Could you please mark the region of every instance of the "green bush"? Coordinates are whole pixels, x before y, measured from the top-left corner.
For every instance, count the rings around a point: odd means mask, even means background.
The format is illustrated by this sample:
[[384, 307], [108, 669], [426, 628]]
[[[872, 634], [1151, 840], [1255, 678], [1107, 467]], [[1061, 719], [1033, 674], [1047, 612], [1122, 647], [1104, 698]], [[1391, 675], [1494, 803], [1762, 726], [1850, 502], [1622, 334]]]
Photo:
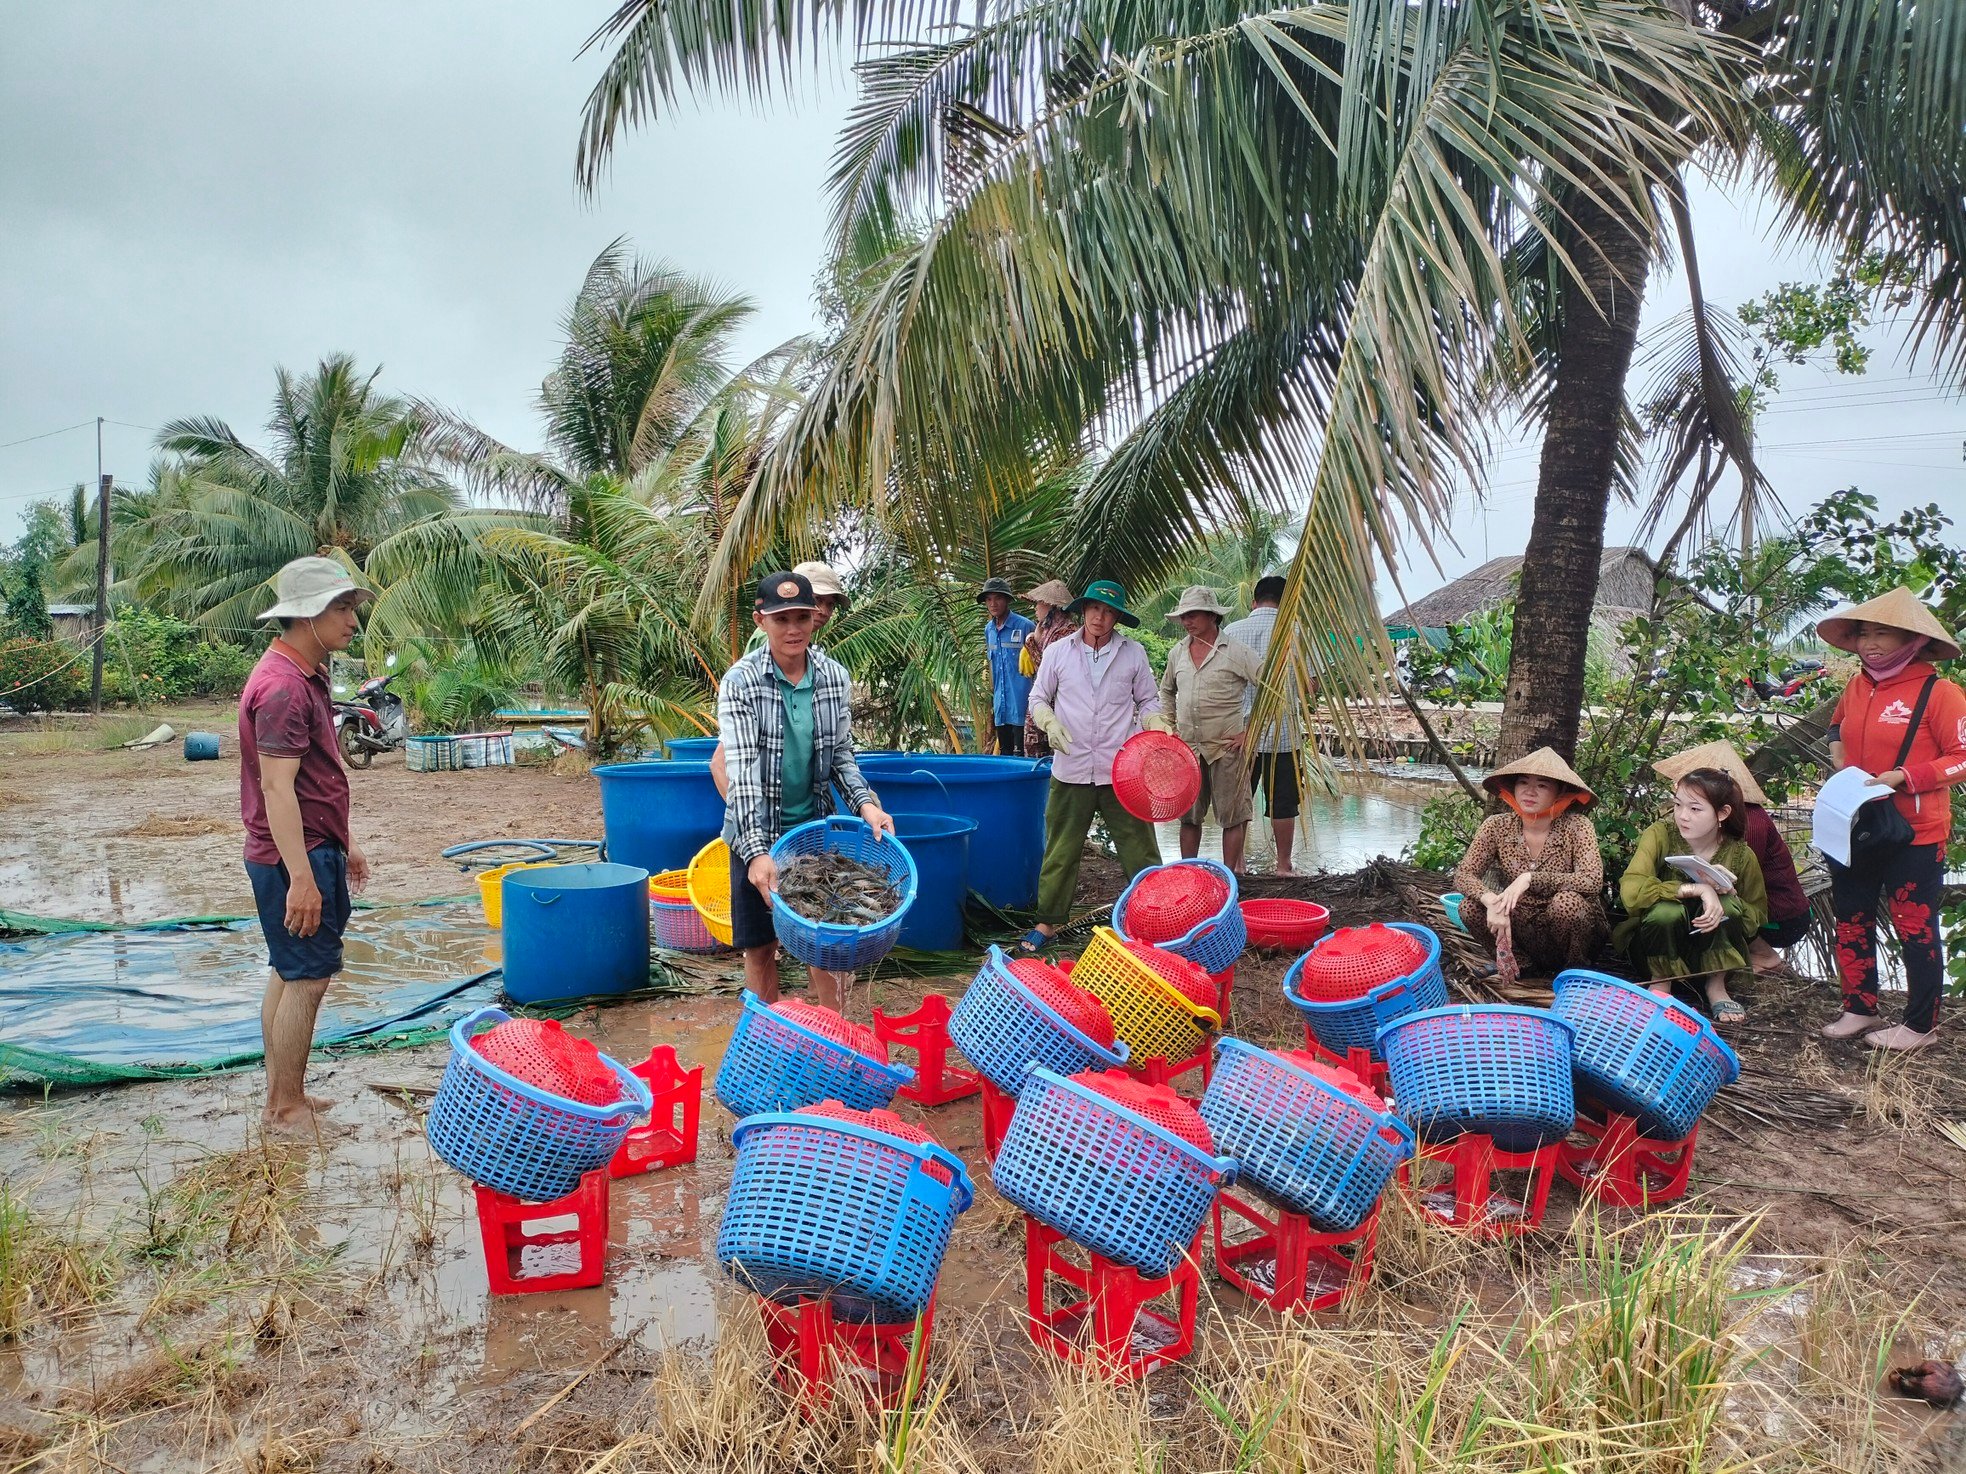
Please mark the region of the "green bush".
[[240, 693], [257, 660], [256, 652], [239, 645], [223, 642], [208, 642], [198, 647], [198, 657], [192, 688], [193, 694], [234, 698]]
[[48, 640], [18, 637], [0, 641], [0, 700], [21, 711], [57, 710], [77, 705], [87, 698], [91, 665], [83, 648]]
[[1427, 800], [1423, 807], [1420, 833], [1412, 849], [1413, 863], [1424, 868], [1440, 871], [1451, 871], [1459, 864], [1484, 816], [1484, 810], [1457, 788], [1453, 792]]
[[119, 610], [108, 627], [105, 692], [111, 699], [146, 707], [194, 695], [229, 696], [238, 694], [257, 657], [255, 652], [239, 645], [212, 640], [194, 625], [169, 615], [135, 606]]

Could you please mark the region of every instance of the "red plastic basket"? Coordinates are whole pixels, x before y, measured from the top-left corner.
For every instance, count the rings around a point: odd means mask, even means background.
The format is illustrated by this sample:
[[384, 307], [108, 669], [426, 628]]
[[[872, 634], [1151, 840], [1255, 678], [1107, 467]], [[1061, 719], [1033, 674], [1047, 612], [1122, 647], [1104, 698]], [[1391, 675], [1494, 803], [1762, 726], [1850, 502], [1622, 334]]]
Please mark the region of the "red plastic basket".
[[1337, 1066], [1310, 1050], [1281, 1051], [1282, 1057], [1356, 1100], [1372, 1111], [1383, 1113], [1389, 1108], [1385, 1099], [1350, 1068]]
[[1098, 1092], [1122, 1107], [1163, 1128], [1207, 1153], [1213, 1154], [1212, 1136], [1205, 1122], [1196, 1109], [1167, 1085], [1148, 1084], [1118, 1069], [1104, 1072], [1084, 1072], [1072, 1077], [1074, 1081]]
[[591, 1042], [566, 1034], [558, 1020], [509, 1019], [471, 1040], [471, 1045], [485, 1060], [528, 1084], [553, 1095], [585, 1105], [608, 1105], [621, 1098], [622, 1085]]
[[1363, 927], [1341, 928], [1325, 939], [1304, 960], [1298, 984], [1301, 995], [1312, 1002], [1343, 1002], [1362, 997], [1378, 985], [1411, 974], [1427, 960], [1427, 947], [1417, 936], [1375, 922]]
[[1144, 730], [1127, 739], [1115, 756], [1112, 772], [1114, 794], [1124, 808], [1137, 817], [1152, 823], [1178, 818], [1192, 808], [1201, 790], [1201, 771], [1197, 757], [1187, 744], [1169, 733]]
[[1324, 935], [1329, 923], [1329, 909], [1313, 902], [1282, 898], [1242, 900], [1240, 906], [1250, 946], [1262, 948], [1295, 949], [1308, 948]]
[[886, 1049], [871, 1028], [848, 1020], [834, 1010], [795, 999], [787, 999], [771, 1005], [772, 1011], [836, 1044], [864, 1057], [883, 1062], [887, 1059]]
[[[921, 1145], [940, 1145], [931, 1134], [885, 1109], [862, 1110], [846, 1106], [838, 1100], [829, 1100], [801, 1108], [795, 1113], [841, 1120], [876, 1130], [910, 1143]], [[932, 1178], [946, 1185], [952, 1181], [952, 1175], [946, 1166], [930, 1161], [924, 1164], [924, 1171]]]
[[1200, 865], [1168, 865], [1144, 872], [1134, 884], [1125, 904], [1125, 934], [1141, 942], [1156, 943], [1180, 939], [1199, 925], [1221, 914], [1228, 900], [1228, 885], [1213, 870]]
[[1063, 972], [1038, 958], [1015, 958], [1007, 960], [1006, 965], [1011, 974], [1039, 1000], [1085, 1036], [1110, 1051], [1115, 1043], [1114, 1027], [1106, 1007], [1092, 994], [1073, 984]]
[[1143, 942], [1121, 940], [1123, 948], [1197, 1007], [1220, 1013], [1220, 989], [1213, 977], [1198, 965], [1176, 954]]

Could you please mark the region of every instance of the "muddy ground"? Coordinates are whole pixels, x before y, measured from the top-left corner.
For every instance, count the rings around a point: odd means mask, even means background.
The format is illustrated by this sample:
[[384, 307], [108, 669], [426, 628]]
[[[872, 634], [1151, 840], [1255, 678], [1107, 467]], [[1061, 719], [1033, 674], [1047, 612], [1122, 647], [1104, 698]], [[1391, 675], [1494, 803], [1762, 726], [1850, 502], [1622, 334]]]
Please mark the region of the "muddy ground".
[[[503, 1298], [488, 1296], [470, 1187], [426, 1148], [421, 1118], [446, 1056], [437, 1045], [322, 1061], [311, 1078], [336, 1103], [332, 1128], [311, 1144], [268, 1148], [254, 1130], [261, 1079], [253, 1072], [0, 1104], [0, 1166], [8, 1198], [39, 1226], [14, 1239], [71, 1267], [70, 1284], [25, 1305], [13, 1344], [0, 1344], [0, 1469], [486, 1470], [641, 1466], [618, 1447], [650, 1426], [649, 1388], [674, 1373], [664, 1351], [723, 1339], [747, 1349], [757, 1386], [766, 1385], [753, 1306], [719, 1279], [712, 1248], [731, 1166], [730, 1117], [706, 1094], [698, 1162], [614, 1186], [607, 1283], [591, 1291]], [[1703, 1128], [1687, 1209], [1720, 1226], [1753, 1223], [1743, 1285], [1766, 1288], [1843, 1265], [1867, 1288], [1852, 1312], [1893, 1361], [1966, 1352], [1966, 1155], [1937, 1133], [1940, 1120], [1966, 1118], [1966, 1048], [1955, 1031], [1924, 1057], [1883, 1067], [1858, 1045], [1824, 1045], [1812, 1030], [1832, 1007], [1824, 986], [1789, 977], [1749, 991], [1750, 1021], [1732, 1034], [1746, 1069]], [[188, 766], [175, 750], [113, 754], [19, 729], [0, 732], [0, 908], [114, 921], [249, 909], [237, 857], [236, 758]], [[904, 1111], [965, 1158], [979, 1187], [977, 1207], [960, 1219], [939, 1292], [937, 1342], [957, 1364], [946, 1407], [989, 1468], [1051, 1468], [1033, 1448], [1029, 1409], [1057, 1396], [1022, 1330], [1022, 1240], [1017, 1213], [990, 1192], [974, 1101]], [[418, 775], [392, 756], [354, 777], [356, 833], [375, 861], [374, 898], [410, 900], [459, 893], [462, 877], [436, 851], [463, 838], [599, 833], [598, 793], [586, 775], [525, 769]], [[1544, 1232], [1521, 1244], [1469, 1248], [1395, 1203], [1371, 1291], [1319, 1322], [1343, 1333], [1390, 1323], [1423, 1332], [1444, 1325], [1465, 1298], [1499, 1314], [1573, 1252], [1574, 1191], [1557, 1186]], [[734, 966], [697, 968], [693, 995], [586, 1012], [568, 1024], [625, 1060], [664, 1042], [713, 1073], [735, 1018]], [[1947, 1468], [1966, 1452], [1956, 1418], [1868, 1400], [1877, 1366], [1849, 1374], [1873, 1428], [1860, 1457], [1802, 1425], [1774, 1441], [1804, 1466]], [[1389, 864], [1353, 876], [1252, 882], [1251, 893], [1308, 895], [1331, 905], [1336, 923], [1428, 915], [1425, 877]], [[1236, 971], [1231, 1027], [1260, 1044], [1302, 1041], [1278, 985], [1289, 956], [1250, 953]], [[877, 979], [857, 987], [852, 1011], [905, 1010], [926, 991], [961, 992], [961, 976]], [[1209, 1289], [1211, 1339], [1274, 1318], [1222, 1284]], [[1176, 1368], [1150, 1378], [1149, 1415], [1200, 1418], [1185, 1374]], [[1110, 864], [1088, 864], [1081, 900], [1111, 900], [1119, 879]], [[768, 1458], [729, 1450], [701, 1467], [777, 1468]]]

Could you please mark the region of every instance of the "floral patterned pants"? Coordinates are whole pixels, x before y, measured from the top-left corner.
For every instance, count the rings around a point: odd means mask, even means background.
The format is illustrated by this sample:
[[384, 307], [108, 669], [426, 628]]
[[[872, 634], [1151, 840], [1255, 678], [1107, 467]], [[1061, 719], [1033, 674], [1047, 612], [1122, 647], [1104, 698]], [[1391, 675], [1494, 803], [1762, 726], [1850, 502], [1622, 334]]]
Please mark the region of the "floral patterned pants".
[[1836, 929], [1836, 952], [1846, 1012], [1875, 1016], [1878, 1006], [1876, 923], [1880, 893], [1902, 944], [1908, 991], [1904, 1023], [1921, 1034], [1935, 1028], [1944, 975], [1939, 922], [1944, 873], [1944, 845], [1914, 844], [1866, 858], [1849, 867], [1830, 862]]

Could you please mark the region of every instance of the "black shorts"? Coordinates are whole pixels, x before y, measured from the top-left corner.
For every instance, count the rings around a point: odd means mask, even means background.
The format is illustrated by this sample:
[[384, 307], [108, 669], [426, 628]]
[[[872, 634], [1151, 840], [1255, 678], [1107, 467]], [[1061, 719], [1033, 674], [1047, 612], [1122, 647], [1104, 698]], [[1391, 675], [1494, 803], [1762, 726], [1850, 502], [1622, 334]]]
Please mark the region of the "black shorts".
[[750, 881], [747, 864], [733, 851], [731, 857], [731, 898], [732, 944], [739, 951], [776, 943], [776, 934], [769, 903]]
[[285, 924], [290, 879], [284, 863], [271, 865], [248, 861], [244, 863], [254, 892], [257, 912], [267, 946], [269, 966], [284, 981], [324, 979], [341, 972], [343, 965], [343, 934], [352, 909], [345, 852], [335, 845], [322, 845], [308, 852], [308, 861], [323, 901], [319, 927], [309, 938], [294, 937]]
[[1299, 816], [1301, 799], [1297, 759], [1294, 752], [1258, 752], [1250, 768], [1251, 793], [1255, 793], [1260, 785], [1266, 796], [1266, 816], [1274, 820], [1294, 820]]

